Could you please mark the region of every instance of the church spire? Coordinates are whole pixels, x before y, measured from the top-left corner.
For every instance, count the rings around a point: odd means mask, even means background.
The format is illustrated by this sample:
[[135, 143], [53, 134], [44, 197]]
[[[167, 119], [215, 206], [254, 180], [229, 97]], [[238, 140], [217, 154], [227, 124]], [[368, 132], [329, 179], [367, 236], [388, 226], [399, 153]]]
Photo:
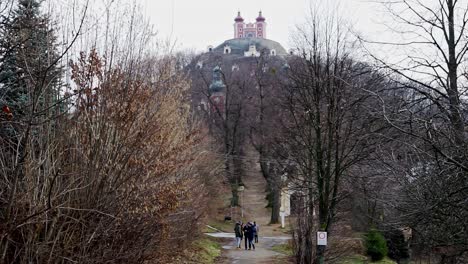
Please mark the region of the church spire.
[[260, 9], [258, 17], [256, 19], [257, 22], [264, 22], [265, 20], [266, 19], [262, 16], [262, 12]]
[[236, 18], [235, 17], [235, 22], [243, 22], [244, 20], [241, 15], [239, 10], [238, 13], [238, 14]]

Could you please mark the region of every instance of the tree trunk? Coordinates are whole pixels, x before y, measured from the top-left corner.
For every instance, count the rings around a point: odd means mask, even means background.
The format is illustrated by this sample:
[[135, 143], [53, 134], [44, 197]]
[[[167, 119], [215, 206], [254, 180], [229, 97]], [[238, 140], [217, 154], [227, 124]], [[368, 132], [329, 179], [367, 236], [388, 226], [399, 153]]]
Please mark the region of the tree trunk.
[[457, 44], [456, 42], [454, 29], [455, 25], [454, 19], [455, 13], [455, 5], [452, 0], [447, 0], [448, 14], [448, 25], [449, 37], [447, 41], [448, 48], [449, 52], [448, 65], [448, 77], [449, 85], [447, 93], [449, 98], [449, 103], [450, 115], [451, 121], [454, 127], [454, 131], [456, 143], [460, 145], [460, 146], [464, 144], [464, 128], [463, 119], [461, 115], [460, 102], [457, 79], [458, 77], [458, 65], [456, 57], [456, 48]]
[[239, 197], [237, 189], [238, 186], [236, 185], [232, 185], [232, 194], [231, 205], [232, 207], [239, 206]]
[[266, 161], [262, 151], [260, 149], [260, 163], [261, 171], [263, 176], [267, 182], [268, 191], [270, 198], [269, 202], [272, 208], [270, 222], [271, 224], [275, 224], [279, 223], [279, 215], [281, 203], [281, 189], [278, 183], [274, 180], [276, 175], [270, 174], [270, 167]]
[[281, 195], [280, 190], [274, 183], [272, 186], [271, 184], [270, 190], [272, 197], [272, 208], [270, 224], [275, 224], [279, 223], [279, 215], [281, 203]]

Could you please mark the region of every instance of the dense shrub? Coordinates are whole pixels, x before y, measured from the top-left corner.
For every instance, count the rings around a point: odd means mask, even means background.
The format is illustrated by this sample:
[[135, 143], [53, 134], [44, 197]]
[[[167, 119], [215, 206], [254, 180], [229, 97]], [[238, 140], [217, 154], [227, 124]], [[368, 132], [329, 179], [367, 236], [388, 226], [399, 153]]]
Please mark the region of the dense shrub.
[[395, 230], [390, 230], [384, 233], [387, 242], [388, 250], [388, 257], [399, 262], [402, 260], [410, 258], [409, 257], [409, 250], [408, 245], [405, 239], [404, 235], [402, 231], [397, 229], [393, 229]]
[[373, 261], [378, 261], [382, 259], [386, 256], [387, 256], [388, 250], [386, 241], [384, 237], [378, 230], [372, 229], [366, 234], [365, 239], [366, 251]]
[[[66, 262], [83, 263], [115, 263], [140, 264], [150, 260], [154, 263], [175, 263], [168, 260], [185, 248], [195, 236], [208, 203], [208, 183], [213, 181], [213, 162], [217, 159], [207, 153], [208, 142], [203, 141], [205, 134], [202, 127], [192, 119], [184, 94], [188, 86], [185, 78], [172, 74], [174, 66], [172, 58], [149, 61], [130, 68], [124, 67], [106, 71], [101, 58], [94, 49], [89, 55], [83, 52], [77, 62], [71, 62], [72, 77], [77, 91], [74, 110], [63, 117], [54, 118], [54, 123], [46, 120], [33, 126], [34, 133], [19, 134], [17, 138], [25, 138], [19, 143], [9, 142], [0, 137], [0, 152], [9, 154], [0, 156], [0, 163], [7, 168], [0, 170], [0, 190], [11, 190], [0, 194], [0, 263], [46, 263], [57, 264]], [[18, 143], [28, 149], [29, 155], [24, 155], [19, 150]], [[138, 66], [149, 71], [135, 73]], [[7, 125], [0, 120], [0, 130]], [[5, 174], [8, 169], [16, 174]]]

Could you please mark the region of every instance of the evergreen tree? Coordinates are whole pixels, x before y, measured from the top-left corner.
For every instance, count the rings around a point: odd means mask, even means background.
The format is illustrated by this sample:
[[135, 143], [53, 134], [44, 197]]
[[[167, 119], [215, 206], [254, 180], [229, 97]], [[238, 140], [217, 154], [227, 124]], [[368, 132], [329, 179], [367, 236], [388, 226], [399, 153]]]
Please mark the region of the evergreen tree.
[[48, 18], [40, 12], [40, 0], [19, 0], [17, 8], [13, 12], [11, 16], [4, 18], [3, 26], [0, 33], [1, 37], [0, 44], [1, 59], [0, 72], [0, 104], [9, 106], [15, 120], [23, 120], [31, 114], [45, 115], [51, 111], [53, 104], [58, 101], [59, 93], [60, 70], [56, 65], [58, 56], [56, 50], [55, 37]]
[[386, 241], [384, 237], [379, 231], [375, 229], [371, 229], [365, 236], [365, 243], [367, 255], [371, 257], [372, 261], [378, 261], [383, 259], [388, 253], [388, 249]]

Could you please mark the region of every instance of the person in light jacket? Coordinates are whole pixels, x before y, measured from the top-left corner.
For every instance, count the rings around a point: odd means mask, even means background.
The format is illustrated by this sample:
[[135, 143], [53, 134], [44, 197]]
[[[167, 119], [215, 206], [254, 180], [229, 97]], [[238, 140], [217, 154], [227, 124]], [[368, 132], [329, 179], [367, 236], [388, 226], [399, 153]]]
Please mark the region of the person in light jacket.
[[253, 226], [254, 232], [254, 239], [255, 243], [258, 243], [259, 226], [259, 224], [258, 226], [254, 220]]

